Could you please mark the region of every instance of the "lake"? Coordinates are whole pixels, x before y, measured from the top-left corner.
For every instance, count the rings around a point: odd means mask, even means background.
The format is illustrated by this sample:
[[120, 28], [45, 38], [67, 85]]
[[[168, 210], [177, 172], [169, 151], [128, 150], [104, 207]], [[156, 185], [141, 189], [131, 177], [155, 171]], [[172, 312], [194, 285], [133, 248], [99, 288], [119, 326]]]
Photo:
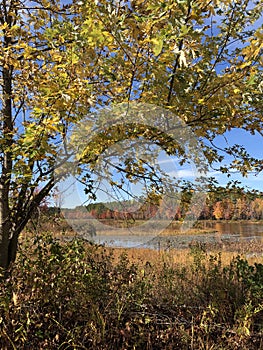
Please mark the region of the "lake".
[[172, 229], [164, 234], [155, 234], [143, 233], [137, 234], [133, 232], [127, 234], [127, 232], [115, 234], [113, 228], [106, 232], [100, 231], [92, 238], [88, 235], [84, 235], [85, 239], [90, 239], [96, 243], [112, 247], [135, 248], [170, 249], [169, 248], [183, 249], [194, 243], [200, 242], [212, 245], [221, 245], [223, 246], [235, 242], [243, 242], [254, 241], [263, 242], [263, 223], [241, 222], [204, 222], [199, 222], [200, 233], [197, 229], [194, 234], [191, 229], [188, 233], [172, 234]]

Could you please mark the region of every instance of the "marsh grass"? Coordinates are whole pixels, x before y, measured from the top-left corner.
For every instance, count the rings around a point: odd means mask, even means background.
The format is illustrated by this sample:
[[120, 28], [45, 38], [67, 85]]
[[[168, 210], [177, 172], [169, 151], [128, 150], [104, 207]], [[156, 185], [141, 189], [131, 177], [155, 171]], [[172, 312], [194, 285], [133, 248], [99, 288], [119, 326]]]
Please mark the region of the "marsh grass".
[[263, 349], [263, 266], [260, 261], [249, 261], [241, 256], [232, 256], [221, 253], [208, 253], [204, 244], [194, 245], [188, 250], [180, 251], [154, 251], [147, 249], [109, 249], [89, 244], [82, 240], [73, 240], [66, 243], [43, 234], [33, 239], [25, 240], [22, 244], [17, 261], [9, 278], [1, 281], [0, 304], [0, 348], [4, 350], [15, 349], [97, 349], [101, 350], [156, 349], [186, 350], [191, 349], [241, 349], [254, 350]]
[[[52, 232], [54, 236], [60, 236], [65, 235], [70, 236], [74, 236], [78, 233], [83, 232], [89, 232], [93, 220], [85, 219], [71, 219], [68, 221], [64, 218], [60, 216], [52, 216], [43, 214], [37, 219], [33, 219], [28, 225], [23, 235], [29, 236], [32, 231]], [[121, 232], [127, 233], [127, 227], [139, 226], [146, 222], [145, 220], [136, 220], [132, 226], [125, 220], [115, 220], [97, 220], [96, 227], [97, 234], [106, 235], [116, 235], [116, 227], [120, 229], [117, 231], [119, 235], [124, 234]], [[184, 222], [165, 220], [155, 220], [151, 222], [154, 233], [160, 226], [162, 231], [162, 236], [173, 235], [178, 235], [185, 234], [185, 232], [180, 230]], [[187, 233], [192, 235], [199, 234], [206, 234], [217, 233], [209, 222], [197, 222], [195, 226], [187, 231]], [[140, 235], [149, 235], [149, 224], [147, 227], [147, 231], [140, 230]], [[71, 224], [74, 228], [74, 230], [72, 229]], [[164, 226], [166, 229], [162, 230]]]
[[204, 263], [208, 261], [210, 256], [220, 256], [220, 259], [223, 266], [229, 265], [233, 259], [234, 259], [238, 256], [246, 260], [250, 264], [263, 263], [263, 254], [257, 254], [249, 253], [249, 250], [243, 249], [243, 252], [235, 251], [221, 251], [217, 250], [213, 251], [209, 251], [206, 249], [206, 245], [196, 243], [192, 248], [184, 249], [157, 250], [145, 248], [107, 248], [112, 254], [115, 258], [119, 258], [123, 254], [127, 255], [130, 260], [135, 262], [138, 264], [152, 263], [158, 266], [163, 263], [167, 261], [172, 264], [179, 265], [188, 265], [192, 264], [194, 260], [194, 256], [191, 252], [195, 251], [195, 247], [200, 247], [201, 251], [205, 252], [204, 257]]

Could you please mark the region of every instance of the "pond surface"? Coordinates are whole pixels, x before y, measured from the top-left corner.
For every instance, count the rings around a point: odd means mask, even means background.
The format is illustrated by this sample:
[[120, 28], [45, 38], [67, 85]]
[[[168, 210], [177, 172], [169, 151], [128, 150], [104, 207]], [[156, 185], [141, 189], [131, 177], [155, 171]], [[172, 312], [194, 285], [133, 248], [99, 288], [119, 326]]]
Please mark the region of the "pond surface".
[[263, 236], [263, 222], [261, 223], [245, 222], [205, 222], [204, 220], [203, 228], [211, 229], [215, 229], [218, 233], [223, 234], [237, 234], [243, 237], [259, 236]]
[[93, 240], [95, 243], [113, 247], [117, 247], [130, 248], [134, 247], [139, 248], [165, 249], [174, 248], [182, 249], [187, 248], [192, 244], [197, 243], [206, 243], [212, 245], [219, 245], [223, 246], [235, 242], [241, 242], [256, 241], [263, 242], [263, 223], [233, 222], [225, 223], [227, 222], [203, 222], [201, 228], [208, 233], [182, 233], [173, 235], [168, 233], [164, 235], [138, 234], [114, 234], [114, 230], [103, 235], [103, 231], [98, 233], [96, 236], [91, 238], [86, 234], [84, 238]]

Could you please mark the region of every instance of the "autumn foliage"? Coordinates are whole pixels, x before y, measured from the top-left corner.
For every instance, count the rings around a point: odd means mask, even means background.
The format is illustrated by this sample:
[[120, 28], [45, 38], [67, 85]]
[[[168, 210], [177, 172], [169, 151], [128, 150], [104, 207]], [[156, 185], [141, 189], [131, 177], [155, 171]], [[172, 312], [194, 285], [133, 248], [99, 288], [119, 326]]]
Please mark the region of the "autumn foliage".
[[[138, 204], [134, 204], [133, 201], [126, 201], [124, 205], [124, 202], [98, 203], [91, 204], [86, 207], [77, 207], [74, 209], [64, 209], [67, 219], [79, 219], [96, 218], [100, 220], [108, 220], [106, 221], [117, 220], [130, 221], [131, 223], [136, 220], [147, 220], [153, 217], [157, 219], [178, 220], [183, 220], [188, 213], [188, 203], [179, 202], [177, 207], [172, 206], [167, 206], [160, 211], [158, 205], [149, 203], [145, 203], [138, 208]], [[250, 195], [245, 193], [237, 196], [233, 195], [225, 198], [222, 194], [217, 196], [213, 195], [208, 195], [201, 211], [197, 209], [198, 219], [205, 220], [263, 220], [263, 199], [261, 195]], [[194, 209], [192, 209], [192, 214], [195, 215]]]
[[[52, 191], [61, 178], [67, 177], [68, 172], [63, 170], [57, 177], [54, 172], [69, 160], [68, 140], [75, 125], [86, 118], [87, 134], [103, 124], [94, 111], [134, 101], [159, 106], [179, 117], [192, 131], [200, 143], [208, 165], [224, 173], [234, 170], [246, 176], [250, 171], [261, 172], [263, 162], [250, 154], [241, 144], [225, 145], [222, 149], [216, 145], [216, 137], [234, 129], [241, 129], [253, 135], [262, 133], [262, 32], [258, 24], [262, 14], [262, 1], [198, 0], [175, 1], [135, 0], [131, 1], [91, 0], [52, 1], [42, 0], [33, 1], [1, 0], [0, 5], [0, 244], [0, 266], [7, 268], [16, 259], [19, 237], [38, 206]], [[115, 138], [110, 128], [103, 130], [104, 139], [98, 136], [87, 147], [76, 172], [87, 182], [93, 172], [99, 156]], [[160, 139], [152, 137], [153, 141], [171, 153], [182, 156], [181, 162], [186, 162], [185, 152], [176, 144], [169, 144], [169, 136]], [[130, 177], [135, 174], [139, 164], [138, 159], [131, 175], [124, 163], [122, 170]], [[135, 127], [128, 136], [135, 139], [139, 134]], [[147, 136], [146, 125], [140, 136]]]

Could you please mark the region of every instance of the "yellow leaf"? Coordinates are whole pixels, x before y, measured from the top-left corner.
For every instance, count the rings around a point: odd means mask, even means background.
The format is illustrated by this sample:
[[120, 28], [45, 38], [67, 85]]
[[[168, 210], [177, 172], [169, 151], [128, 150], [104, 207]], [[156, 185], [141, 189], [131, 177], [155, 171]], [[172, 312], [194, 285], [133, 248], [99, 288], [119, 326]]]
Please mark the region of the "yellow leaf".
[[155, 56], [158, 56], [161, 52], [163, 48], [163, 39], [159, 37], [160, 38], [154, 38], [151, 40], [153, 44], [153, 52]]
[[13, 294], [13, 300], [14, 306], [17, 306], [18, 304], [18, 296], [14, 291]]

